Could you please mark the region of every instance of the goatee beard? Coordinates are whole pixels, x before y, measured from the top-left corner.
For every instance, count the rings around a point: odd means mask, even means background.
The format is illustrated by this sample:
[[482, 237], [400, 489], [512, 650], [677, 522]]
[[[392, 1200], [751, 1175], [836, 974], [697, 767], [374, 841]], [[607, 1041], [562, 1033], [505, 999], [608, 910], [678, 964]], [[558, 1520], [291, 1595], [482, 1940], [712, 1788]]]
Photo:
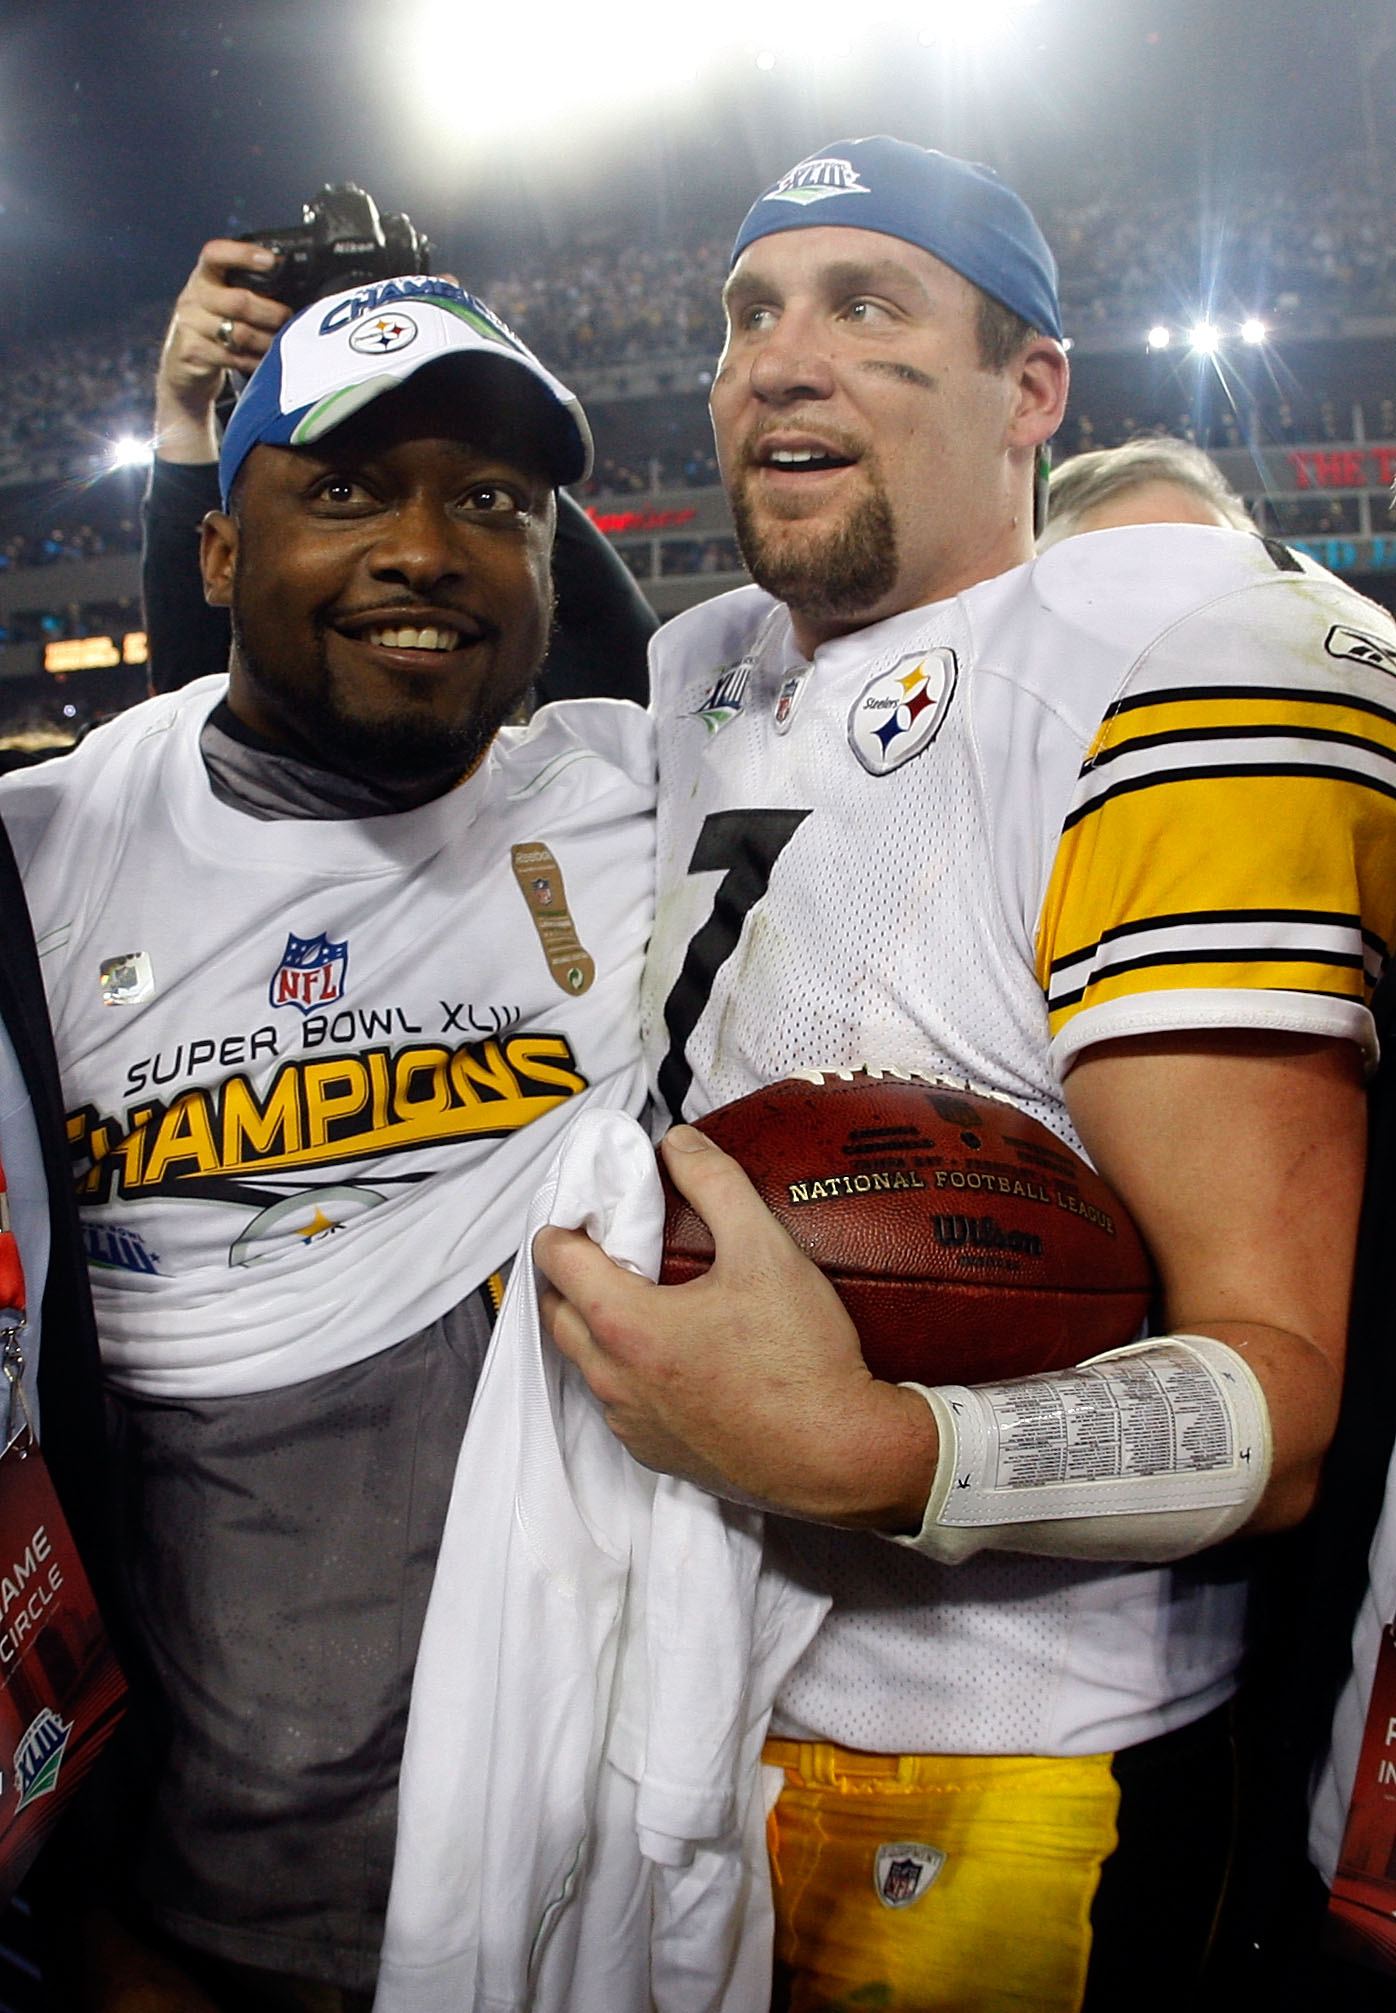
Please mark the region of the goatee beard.
[[446, 793], [473, 770], [505, 722], [514, 718], [529, 689], [528, 683], [504, 693], [481, 692], [475, 713], [456, 725], [439, 722], [409, 706], [368, 719], [359, 719], [338, 704], [325, 655], [323, 634], [319, 639], [317, 677], [292, 690], [265, 671], [247, 647], [236, 601], [232, 612], [234, 645], [245, 678], [277, 717], [288, 752], [312, 767], [377, 788], [385, 800], [407, 810]]
[[885, 490], [875, 483], [836, 525], [805, 529], [799, 519], [759, 518], [750, 501], [746, 479], [733, 486], [730, 501], [738, 545], [754, 581], [798, 614], [818, 619], [854, 617], [877, 605], [891, 593], [897, 579], [898, 561], [895, 527]]

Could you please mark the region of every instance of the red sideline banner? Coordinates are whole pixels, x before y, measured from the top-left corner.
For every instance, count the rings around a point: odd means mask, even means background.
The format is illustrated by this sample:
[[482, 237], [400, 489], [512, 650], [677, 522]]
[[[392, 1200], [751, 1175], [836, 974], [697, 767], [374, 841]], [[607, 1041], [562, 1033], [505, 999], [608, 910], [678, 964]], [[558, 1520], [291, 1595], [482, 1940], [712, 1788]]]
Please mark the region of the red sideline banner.
[[26, 1433], [0, 1456], [0, 1901], [12, 1893], [119, 1720], [126, 1689], [38, 1445]]
[[1325, 1941], [1330, 1950], [1396, 1978], [1396, 1631], [1390, 1623], [1382, 1631], [1367, 1718], [1342, 1847], [1331, 1895]]

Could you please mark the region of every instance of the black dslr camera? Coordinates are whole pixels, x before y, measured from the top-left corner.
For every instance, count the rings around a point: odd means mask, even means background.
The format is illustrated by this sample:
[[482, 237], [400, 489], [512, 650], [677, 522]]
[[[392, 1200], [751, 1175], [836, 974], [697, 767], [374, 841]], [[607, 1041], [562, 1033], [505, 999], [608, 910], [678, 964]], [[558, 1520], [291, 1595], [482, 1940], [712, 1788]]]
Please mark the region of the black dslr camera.
[[373, 198], [353, 183], [327, 186], [303, 208], [303, 222], [297, 225], [242, 234], [241, 241], [259, 245], [279, 255], [280, 263], [269, 275], [244, 270], [228, 273], [229, 282], [274, 298], [296, 312], [327, 295], [409, 273], [429, 274], [432, 245], [404, 213], [382, 216]]

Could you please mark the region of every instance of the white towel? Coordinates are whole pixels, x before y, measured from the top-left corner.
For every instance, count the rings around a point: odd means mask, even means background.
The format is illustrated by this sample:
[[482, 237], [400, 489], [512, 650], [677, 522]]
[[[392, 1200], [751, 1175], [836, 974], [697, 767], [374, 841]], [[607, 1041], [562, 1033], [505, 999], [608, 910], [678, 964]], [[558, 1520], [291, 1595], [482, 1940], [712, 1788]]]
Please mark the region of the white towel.
[[530, 1210], [523, 1257], [515, 1267], [462, 1447], [416, 1671], [401, 1781], [397, 1848], [375, 2013], [763, 2013], [770, 1997], [771, 1911], [763, 1832], [768, 1802], [759, 1757], [776, 1689], [813, 1635], [828, 1604], [761, 1563], [761, 1517], [637, 1466], [610, 1433], [584, 1381], [541, 1337], [530, 1247], [544, 1222], [584, 1228], [621, 1264], [655, 1277], [664, 1212], [652, 1147], [640, 1127], [620, 1113], [588, 1111], [572, 1125]]

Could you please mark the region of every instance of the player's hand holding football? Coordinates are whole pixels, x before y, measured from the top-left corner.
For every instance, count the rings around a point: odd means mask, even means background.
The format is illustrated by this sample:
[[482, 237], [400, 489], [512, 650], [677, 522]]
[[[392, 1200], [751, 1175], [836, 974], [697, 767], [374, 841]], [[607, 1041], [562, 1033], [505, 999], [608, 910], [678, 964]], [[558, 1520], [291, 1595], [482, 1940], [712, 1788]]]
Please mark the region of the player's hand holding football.
[[662, 1149], [669, 1176], [711, 1228], [717, 1256], [708, 1274], [682, 1285], [659, 1287], [615, 1265], [581, 1232], [547, 1228], [536, 1237], [533, 1258], [554, 1287], [542, 1299], [543, 1320], [557, 1347], [577, 1365], [605, 1409], [608, 1423], [636, 1460], [655, 1470], [680, 1475], [719, 1494], [805, 1518], [857, 1527], [916, 1529], [934, 1478], [937, 1448], [934, 1420], [918, 1395], [873, 1378], [862, 1358], [856, 1333], [832, 1286], [769, 1214], [737, 1163], [690, 1126], [670, 1133]]

